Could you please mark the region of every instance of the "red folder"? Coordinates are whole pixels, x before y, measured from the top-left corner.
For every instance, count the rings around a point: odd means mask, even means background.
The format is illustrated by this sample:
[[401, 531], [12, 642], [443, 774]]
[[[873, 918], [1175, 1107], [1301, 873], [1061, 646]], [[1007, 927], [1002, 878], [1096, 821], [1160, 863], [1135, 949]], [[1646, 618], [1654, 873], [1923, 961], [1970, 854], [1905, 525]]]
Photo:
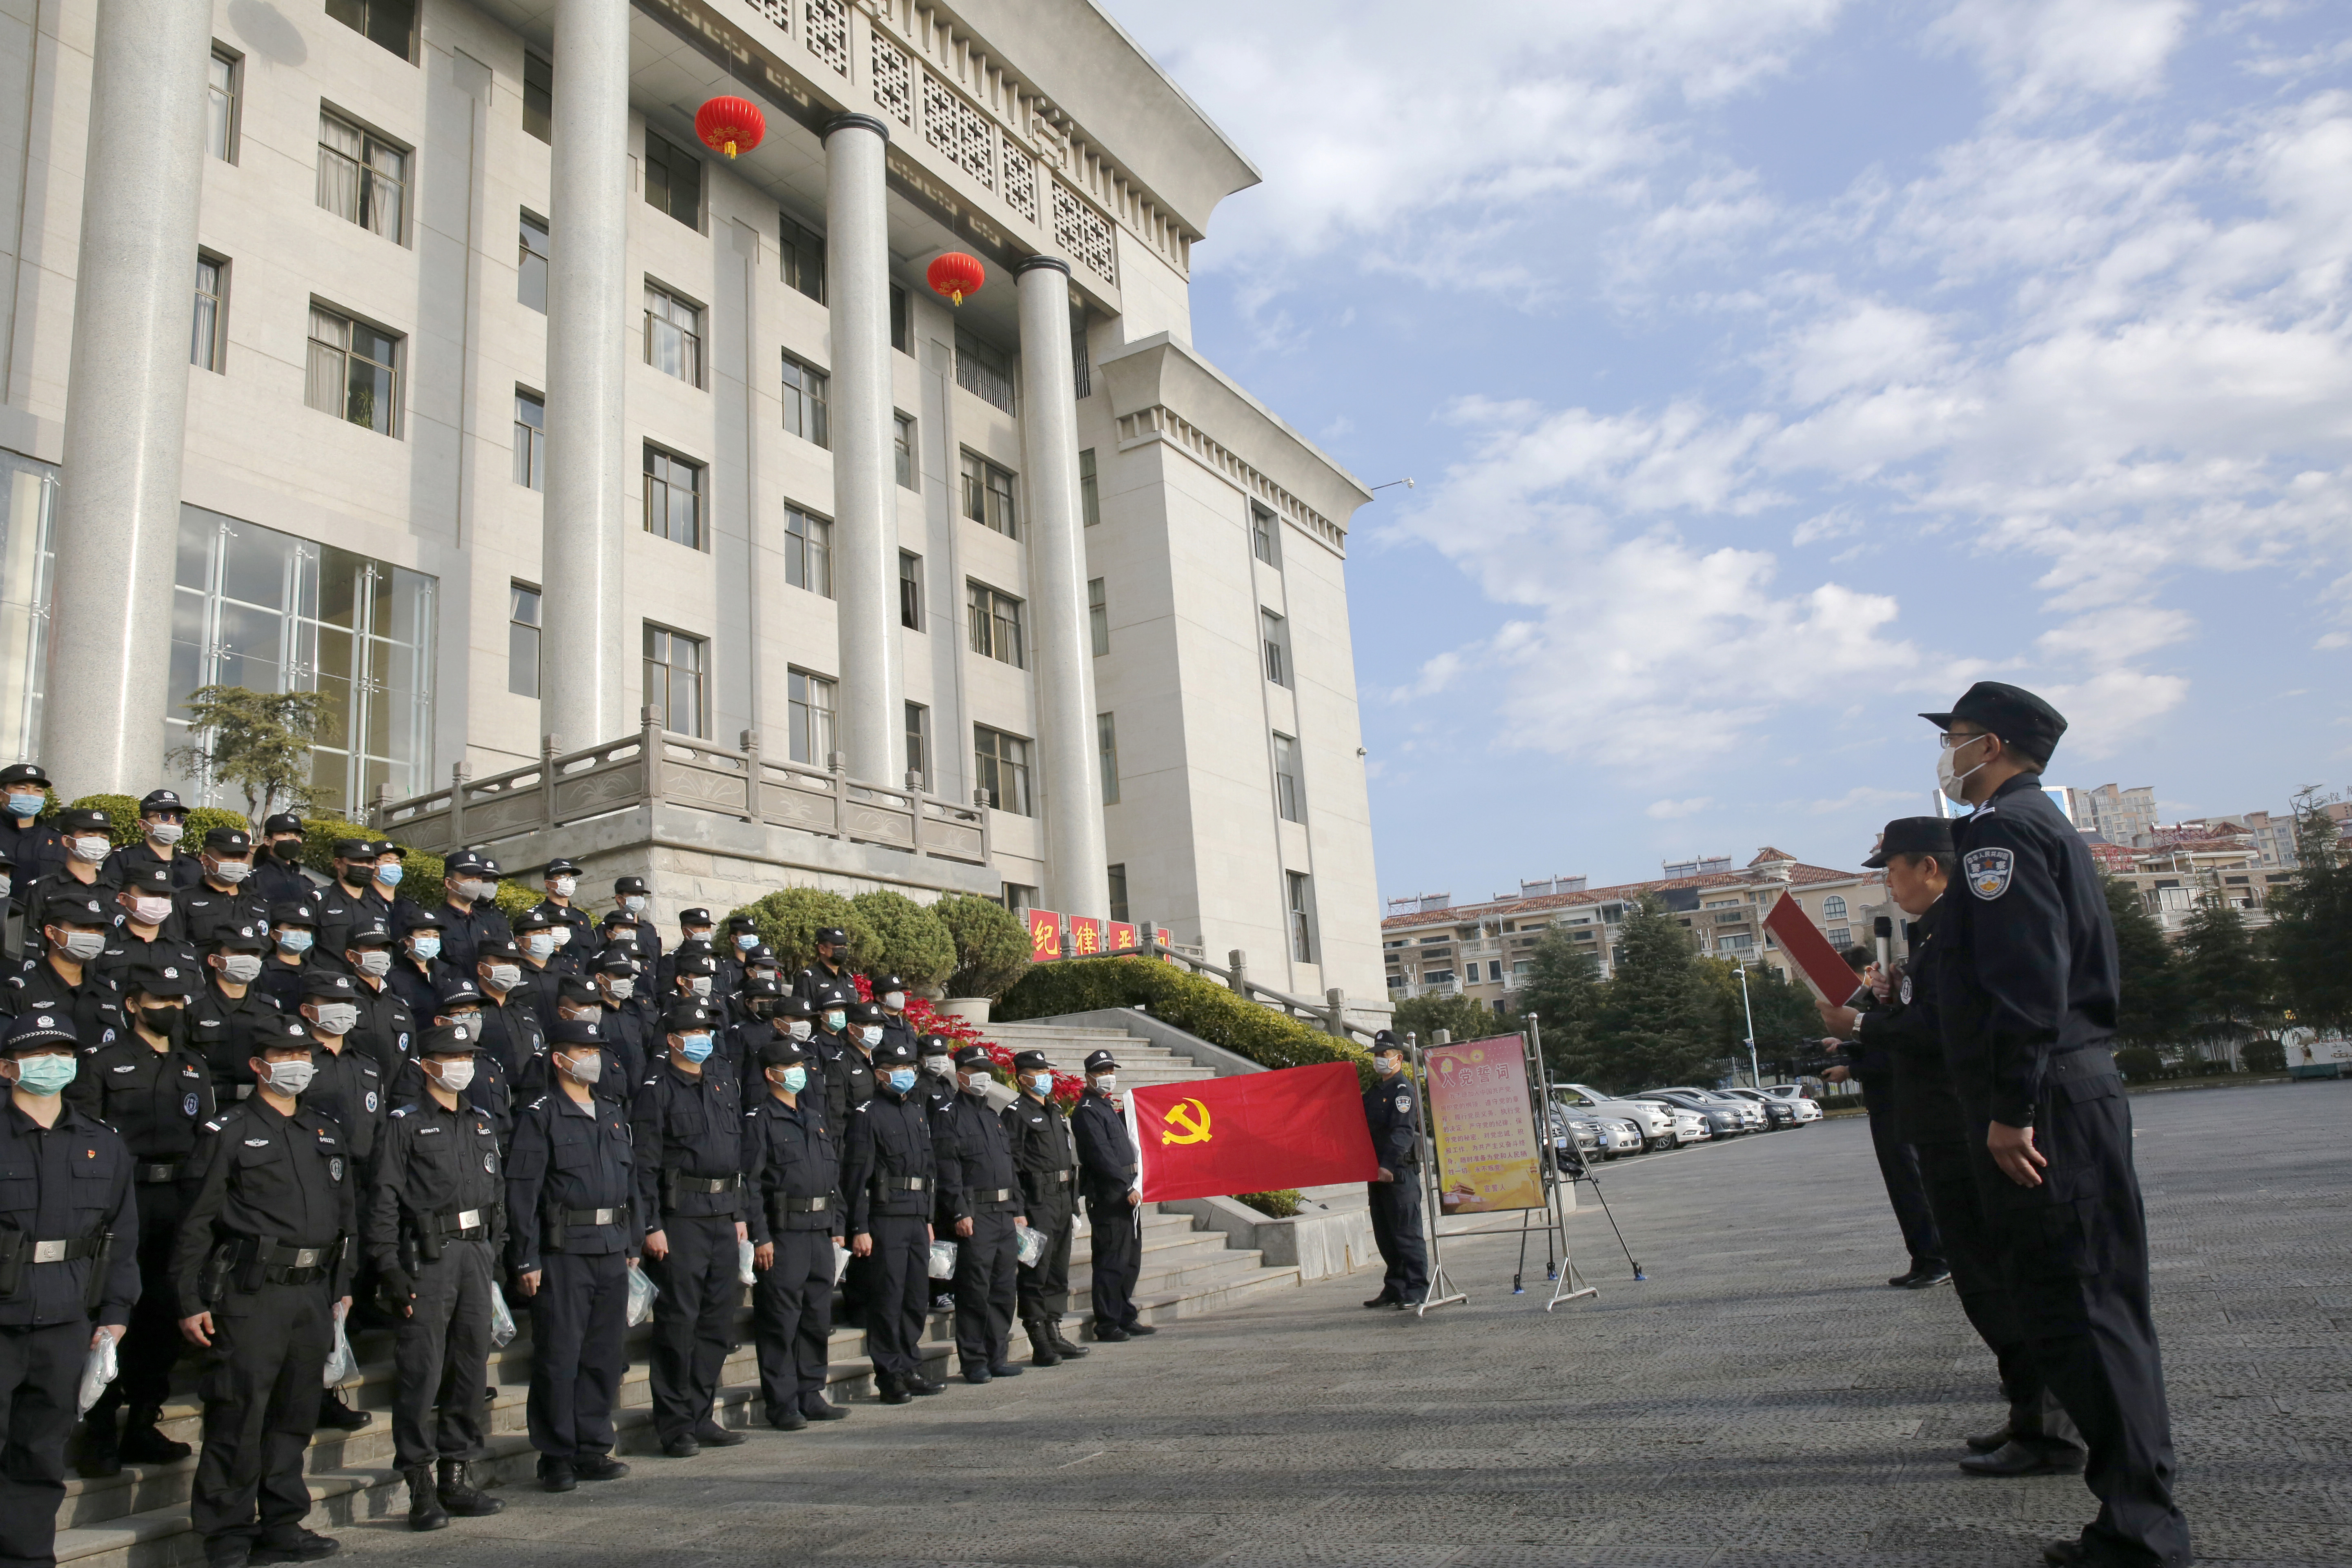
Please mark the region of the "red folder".
[[1764, 924], [1776, 937], [1803, 976], [1822, 997], [1835, 1005], [1843, 1005], [1862, 983], [1794, 898], [1785, 894], [1778, 899], [1765, 918]]

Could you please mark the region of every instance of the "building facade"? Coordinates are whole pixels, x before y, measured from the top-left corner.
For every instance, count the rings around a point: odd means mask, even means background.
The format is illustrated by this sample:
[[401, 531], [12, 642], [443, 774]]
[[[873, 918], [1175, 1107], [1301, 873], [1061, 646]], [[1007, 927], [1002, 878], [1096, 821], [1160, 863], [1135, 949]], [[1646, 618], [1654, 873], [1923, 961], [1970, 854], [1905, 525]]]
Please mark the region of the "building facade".
[[[822, 834], [777, 818], [698, 826], [674, 794], [637, 826], [511, 837], [500, 857], [516, 872], [586, 845], [591, 872], [650, 871], [663, 905], [719, 901], [782, 883], [978, 891], [1077, 914], [1152, 921], [1297, 993], [1380, 998], [1370, 841], [1345, 598], [1346, 529], [1366, 489], [1191, 346], [1188, 264], [1221, 198], [1256, 181], [1248, 161], [1090, 0], [301, 0], [274, 6], [233, 0], [5, 0], [0, 72], [32, 90], [0, 111], [0, 242], [11, 281], [0, 310], [0, 753], [41, 758], [67, 794], [152, 788], [185, 735], [185, 699], [206, 683], [324, 692], [330, 717], [313, 755], [322, 807], [352, 814], [658, 729], [718, 760], [937, 814], [985, 813], [982, 864], [910, 854], [848, 809]], [[726, 93], [764, 111], [765, 139], [730, 159], [697, 140], [697, 108]], [[929, 263], [950, 251], [978, 258], [984, 280], [957, 303], [926, 287]]]

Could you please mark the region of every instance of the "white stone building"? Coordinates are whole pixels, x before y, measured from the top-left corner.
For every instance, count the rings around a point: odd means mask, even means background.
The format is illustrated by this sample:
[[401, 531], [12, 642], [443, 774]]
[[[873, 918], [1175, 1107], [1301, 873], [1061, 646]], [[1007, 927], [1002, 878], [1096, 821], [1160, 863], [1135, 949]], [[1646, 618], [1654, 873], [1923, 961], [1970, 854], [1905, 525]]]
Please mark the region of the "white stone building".
[[[1151, 921], [1296, 994], [1384, 996], [1344, 578], [1347, 524], [1367, 490], [1192, 349], [1187, 269], [1218, 201], [1257, 180], [1247, 161], [1091, 0], [0, 0], [0, 754], [40, 757], [68, 794], [152, 787], [189, 691], [207, 682], [329, 692], [334, 726], [315, 754], [328, 805], [354, 814], [472, 777], [458, 825], [431, 797], [398, 816], [418, 836], [493, 843], [511, 873], [559, 854], [656, 877], [665, 910], [794, 882], [982, 891], [1078, 914]], [[634, 785], [579, 763], [527, 821], [512, 771], [637, 736], [647, 708], [679, 773]], [[764, 110], [765, 139], [730, 162], [697, 141], [697, 108], [726, 93]], [[930, 262], [960, 250], [984, 263], [985, 284], [957, 306], [925, 286]]]

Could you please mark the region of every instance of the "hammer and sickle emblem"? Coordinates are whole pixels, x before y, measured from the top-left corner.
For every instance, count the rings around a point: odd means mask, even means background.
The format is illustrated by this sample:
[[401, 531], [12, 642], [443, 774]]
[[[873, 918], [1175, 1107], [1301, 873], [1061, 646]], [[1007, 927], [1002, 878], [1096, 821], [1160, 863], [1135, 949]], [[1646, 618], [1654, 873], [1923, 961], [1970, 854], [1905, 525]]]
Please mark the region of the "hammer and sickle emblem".
[[1186, 1100], [1177, 1103], [1165, 1113], [1163, 1121], [1171, 1130], [1161, 1131], [1162, 1145], [1171, 1143], [1188, 1144], [1205, 1142], [1211, 1139], [1211, 1117], [1203, 1103], [1197, 1100]]

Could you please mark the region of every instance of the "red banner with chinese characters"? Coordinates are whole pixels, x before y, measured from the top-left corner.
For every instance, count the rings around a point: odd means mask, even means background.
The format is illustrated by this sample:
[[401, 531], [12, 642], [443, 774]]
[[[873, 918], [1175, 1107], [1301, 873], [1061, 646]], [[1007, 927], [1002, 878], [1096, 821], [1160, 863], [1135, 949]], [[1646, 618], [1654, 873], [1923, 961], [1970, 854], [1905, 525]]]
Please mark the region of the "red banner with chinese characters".
[[1114, 921], [1109, 924], [1106, 952], [1120, 952], [1136, 948], [1138, 928], [1132, 923]]
[[1104, 921], [1095, 918], [1072, 915], [1068, 918], [1069, 934], [1069, 956], [1076, 957], [1097, 955], [1104, 951]]
[[1172, 952], [1172, 931], [1168, 928], [1157, 928], [1156, 934], [1157, 944], [1163, 952], [1164, 961], [1172, 964], [1177, 963], [1176, 955]]
[[1061, 917], [1056, 911], [1033, 908], [1026, 912], [1034, 961], [1042, 962], [1062, 958]]
[[1324, 1063], [1208, 1080], [1141, 1088], [1131, 1092], [1132, 1121], [1139, 1151], [1141, 1198], [1150, 1202], [1370, 1181], [1378, 1172], [1355, 1068], [1348, 1063]]
[[1767, 914], [1763, 923], [1776, 937], [1802, 974], [1824, 1000], [1842, 1006], [1862, 984], [1860, 981], [1795, 899], [1783, 893]]

